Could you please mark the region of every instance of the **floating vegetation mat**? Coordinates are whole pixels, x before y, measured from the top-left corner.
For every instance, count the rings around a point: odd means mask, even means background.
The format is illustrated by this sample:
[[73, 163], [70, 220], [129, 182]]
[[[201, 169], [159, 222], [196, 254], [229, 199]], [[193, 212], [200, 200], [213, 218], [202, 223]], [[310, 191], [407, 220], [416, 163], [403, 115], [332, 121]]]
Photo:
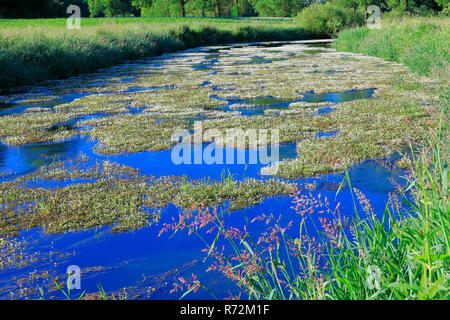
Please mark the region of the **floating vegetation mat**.
[[182, 177], [164, 177], [158, 179], [140, 174], [139, 170], [107, 161], [95, 162], [81, 154], [78, 158], [68, 161], [58, 161], [11, 181], [3, 182], [0, 186], [1, 207], [0, 228], [0, 235], [13, 235], [21, 230], [39, 227], [48, 233], [58, 233], [77, 230], [83, 230], [106, 225], [114, 225], [113, 232], [132, 230], [157, 222], [159, 218], [158, 208], [166, 206], [169, 202], [185, 209], [193, 209], [220, 204], [228, 201], [232, 203], [230, 209], [235, 210], [261, 202], [265, 197], [283, 194], [293, 194], [297, 189], [296, 185], [280, 181], [248, 179], [237, 181], [230, 177], [216, 182], [208, 179], [192, 181]]
[[[21, 234], [35, 231], [42, 237], [100, 229], [115, 234], [128, 234], [130, 230], [141, 230], [157, 225], [167, 211], [174, 215], [184, 210], [190, 211], [219, 204], [226, 206], [228, 212], [259, 206], [275, 195], [279, 200], [301, 190], [311, 190], [317, 184], [307, 178], [342, 171], [346, 165], [355, 166], [368, 159], [386, 158], [410, 145], [421, 143], [426, 131], [437, 126], [437, 84], [430, 79], [411, 74], [401, 65], [376, 58], [293, 42], [287, 44], [223, 46], [194, 49], [116, 66], [86, 76], [51, 82], [30, 88], [23, 93], [0, 97], [0, 164], [2, 168], [0, 190], [0, 267], [18, 269], [30, 263], [30, 257], [17, 255], [22, 249]], [[210, 168], [205, 164], [184, 172], [169, 161], [170, 150], [177, 142], [170, 138], [178, 129], [189, 133], [183, 137], [197, 144], [194, 128], [199, 122], [204, 130], [214, 129], [223, 134], [228, 130], [275, 129], [279, 130], [280, 161], [254, 170], [240, 167], [248, 176], [236, 177], [233, 165]], [[164, 264], [150, 276], [152, 288], [167, 288], [158, 281], [194, 267], [191, 260], [181, 258], [175, 262]], [[202, 142], [215, 142], [218, 148], [230, 145], [204, 136]], [[136, 295], [151, 296], [138, 288], [128, 287]], [[397, 164], [403, 166], [410, 161], [404, 156]], [[176, 266], [181, 266], [169, 276], [167, 272]], [[249, 143], [234, 148], [250, 149]], [[150, 283], [141, 279], [132, 279], [136, 283]], [[188, 173], [195, 172], [200, 177], [192, 178]], [[20, 291], [13, 284], [15, 296]], [[0, 292], [4, 298], [9, 289]], [[268, 136], [267, 147], [273, 142]], [[99, 298], [93, 293], [90, 298]]]
[[[96, 141], [93, 152], [104, 155], [118, 155], [171, 149], [176, 142], [170, 136], [177, 130], [186, 129], [194, 135], [193, 122], [201, 122], [203, 129], [215, 129], [225, 134], [225, 130], [278, 129], [280, 143], [297, 143], [297, 156], [261, 169], [263, 173], [291, 179], [342, 170], [345, 164], [354, 164], [366, 159], [385, 157], [411, 143], [419, 143], [428, 127], [435, 127], [433, 81], [410, 74], [400, 65], [361, 55], [337, 52], [328, 48], [311, 48], [303, 44], [290, 43], [276, 48], [269, 46], [229, 46], [197, 49], [145, 60], [142, 64], [124, 64], [89, 76], [60, 81], [26, 93], [1, 98], [8, 105], [0, 119], [0, 138], [5, 148], [40, 143], [54, 143], [80, 135]], [[46, 230], [55, 232], [114, 223], [132, 228], [145, 225], [148, 218], [144, 208], [148, 207], [149, 202], [156, 201], [149, 191], [163, 184], [174, 186], [173, 180], [147, 182], [148, 177], [133, 175], [116, 177], [112, 174], [100, 177], [94, 182], [73, 184], [52, 189], [27, 186], [23, 177], [3, 183], [3, 228], [26, 224], [30, 227], [45, 225]], [[38, 171], [45, 179], [57, 169], [42, 167]], [[60, 178], [81, 174], [78, 179], [87, 178], [79, 171], [70, 172], [66, 169]], [[125, 207], [119, 214], [113, 207]], [[72, 211], [77, 211], [77, 217], [70, 217]], [[208, 189], [204, 183], [199, 189]], [[178, 204], [188, 201], [179, 199]]]

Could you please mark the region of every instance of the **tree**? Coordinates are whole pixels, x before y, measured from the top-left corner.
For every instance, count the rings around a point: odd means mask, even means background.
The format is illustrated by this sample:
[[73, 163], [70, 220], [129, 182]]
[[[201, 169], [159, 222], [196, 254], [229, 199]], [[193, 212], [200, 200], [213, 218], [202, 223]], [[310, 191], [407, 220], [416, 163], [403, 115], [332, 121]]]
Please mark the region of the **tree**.
[[194, 16], [200, 16], [205, 17], [210, 15], [214, 15], [215, 7], [215, 1], [213, 0], [191, 0], [187, 5], [187, 10]]
[[441, 8], [445, 8], [450, 4], [450, 0], [435, 0], [435, 1]]
[[131, 4], [136, 10], [140, 11], [140, 15], [142, 16], [146, 15], [146, 11], [151, 8], [152, 4], [152, 0], [132, 0]]
[[355, 11], [356, 9], [360, 7], [361, 3], [361, 0], [336, 0], [336, 2], [339, 6], [347, 8], [351, 8]]
[[150, 1], [140, 0], [136, 1], [136, 0], [132, 2], [134, 2], [134, 7], [141, 7], [141, 12], [145, 12], [145, 15], [152, 16], [178, 16], [185, 17], [187, 14], [187, 8], [189, 4], [192, 0], [156, 0]]
[[386, 0], [387, 7], [391, 10], [393, 10], [401, 12], [408, 11], [409, 7], [409, 5], [408, 0]]
[[106, 16], [110, 17], [115, 16], [124, 16], [134, 14], [138, 15], [139, 14], [136, 8], [132, 4], [133, 0], [88, 0], [89, 9], [91, 17], [102, 16]]
[[88, 3], [90, 15], [92, 17], [105, 16], [106, 6], [106, 0], [88, 0]]
[[222, 2], [224, 1], [220, 0], [215, 0], [214, 5], [215, 3], [215, 9], [217, 9], [217, 13], [216, 15], [216, 10], [214, 15], [217, 17], [221, 17], [222, 15]]
[[51, 0], [2, 0], [2, 3], [0, 7], [0, 17], [7, 18], [46, 18], [53, 17], [53, 8], [54, 2]]
[[187, 2], [187, 0], [179, 0], [181, 12], [181, 16], [184, 17], [186, 16], [186, 11], [185, 6]]
[[290, 17], [296, 15], [300, 11], [307, 5], [306, 1], [298, 0], [251, 0], [251, 4], [252, 4], [256, 12], [261, 16], [271, 16]]
[[152, 0], [132, 0], [131, 5], [137, 8], [150, 8], [152, 5]]

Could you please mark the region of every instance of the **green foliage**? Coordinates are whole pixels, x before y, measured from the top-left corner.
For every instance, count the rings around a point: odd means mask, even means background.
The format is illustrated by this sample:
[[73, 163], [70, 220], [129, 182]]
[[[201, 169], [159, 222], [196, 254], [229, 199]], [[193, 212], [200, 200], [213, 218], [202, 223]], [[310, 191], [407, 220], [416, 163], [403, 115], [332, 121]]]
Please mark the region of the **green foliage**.
[[153, 0], [132, 0], [131, 2], [132, 6], [136, 7], [137, 8], [147, 8], [151, 7]]
[[178, 0], [153, 0], [152, 5], [145, 10], [144, 13], [145, 16], [150, 16], [159, 17], [163, 16], [172, 17], [181, 17], [181, 12], [180, 1]]
[[415, 14], [428, 16], [433, 15], [438, 11], [445, 7], [445, 3], [448, 3], [448, 0], [385, 0], [383, 6], [386, 9], [391, 11], [390, 14], [392, 16], [397, 16], [402, 14], [408, 12]]
[[448, 6], [450, 2], [450, 0], [435, 0], [438, 5], [442, 8], [444, 8]]
[[442, 11], [441, 10], [440, 15], [448, 17], [449, 15], [450, 17], [450, 3], [448, 3], [446, 7], [444, 7]]
[[215, 9], [215, 2], [212, 0], [191, 0], [186, 4], [187, 10], [190, 13], [194, 16], [199, 16], [203, 17], [207, 16], [212, 15]]
[[306, 6], [306, 2], [302, 1], [294, 0], [252, 0], [251, 2], [257, 13], [261, 16], [274, 16], [291, 17], [298, 13], [302, 9]]
[[[135, 1], [129, 0], [88, 0], [89, 9], [91, 17], [102, 16], [106, 16], [110, 17], [115, 16], [126, 16], [136, 14], [140, 11], [131, 3]], [[144, 5], [144, 2], [135, 2], [136, 5]]]
[[[302, 9], [312, 4], [323, 3], [328, 1], [296, 0], [23, 0], [19, 1], [11, 0], [2, 0], [2, 8], [0, 8], [0, 17], [19, 18], [64, 17], [66, 8], [72, 4], [80, 6], [83, 16], [121, 16], [138, 15], [161, 17], [165, 16], [178, 17], [190, 16], [195, 17], [246, 17], [250, 16], [271, 17], [293, 17]], [[391, 11], [390, 15], [397, 16], [407, 11], [415, 14], [426, 15], [432, 15], [439, 11], [448, 12], [449, 0], [332, 0], [341, 9], [364, 9], [371, 5], [377, 5], [385, 11]]]
[[92, 17], [104, 16], [105, 15], [106, 5], [106, 1], [104, 0], [88, 0], [90, 15]]
[[336, 2], [328, 2], [323, 4], [319, 3], [314, 4], [311, 6], [306, 8], [296, 16], [295, 21], [299, 26], [312, 33], [322, 37], [328, 37], [336, 35], [340, 31], [347, 28], [359, 26], [363, 24], [363, 15], [361, 11], [339, 6]]
[[380, 57], [388, 60], [400, 62], [408, 66], [416, 73], [429, 76], [435, 73], [441, 73], [444, 79], [450, 60], [448, 49], [450, 44], [448, 26], [445, 20], [424, 21], [419, 19], [411, 19], [399, 22], [397, 21], [386, 26], [379, 30], [370, 30], [365, 27], [342, 31], [339, 35], [334, 45], [339, 50], [363, 53]]
[[236, 17], [241, 16], [252, 16], [256, 14], [249, 0], [167, 0], [153, 0], [149, 6], [147, 2], [143, 8], [143, 16], [166, 16], [179, 17], [183, 16], [204, 17], [228, 17], [232, 16]]

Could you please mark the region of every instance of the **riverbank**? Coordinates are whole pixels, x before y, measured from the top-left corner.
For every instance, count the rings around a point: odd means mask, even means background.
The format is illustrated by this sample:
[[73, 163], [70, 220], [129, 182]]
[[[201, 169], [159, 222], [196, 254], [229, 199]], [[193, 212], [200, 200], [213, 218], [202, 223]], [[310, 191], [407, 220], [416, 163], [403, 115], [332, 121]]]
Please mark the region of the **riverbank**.
[[379, 57], [389, 61], [393, 61], [401, 63], [407, 66], [414, 72], [418, 74], [440, 79], [448, 82], [449, 76], [449, 72], [450, 54], [448, 50], [450, 43], [450, 24], [448, 18], [420, 18], [402, 18], [383, 20], [381, 29], [370, 30], [366, 27], [362, 27], [346, 30], [339, 33], [334, 45], [337, 50], [341, 51], [361, 53]]
[[[449, 19], [444, 17], [433, 17], [429, 18], [421, 17], [400, 17], [392, 19], [382, 19], [381, 29], [370, 30], [366, 27], [362, 27], [341, 31], [332, 46], [339, 51], [360, 53], [378, 57], [388, 61], [398, 62], [406, 66], [413, 72], [421, 76], [425, 76], [432, 79], [438, 83], [436, 90], [439, 99], [438, 103], [442, 118], [444, 124], [449, 122], [450, 90], [449, 84], [450, 74], [450, 54], [449, 50], [450, 44], [450, 26]], [[443, 150], [448, 156], [449, 152], [449, 127], [444, 125], [442, 135], [444, 140], [442, 144]], [[403, 77], [397, 80], [399, 86], [407, 87], [411, 90], [418, 89], [417, 83], [408, 83]]]
[[199, 46], [245, 42], [294, 40], [303, 40], [313, 38], [310, 34], [297, 26], [291, 21], [279, 20], [196, 19], [145, 18], [82, 18], [80, 30], [67, 30], [66, 19], [6, 20], [0, 20], [0, 94], [21, 86], [35, 84], [45, 80], [62, 79], [94, 71], [126, 61]]

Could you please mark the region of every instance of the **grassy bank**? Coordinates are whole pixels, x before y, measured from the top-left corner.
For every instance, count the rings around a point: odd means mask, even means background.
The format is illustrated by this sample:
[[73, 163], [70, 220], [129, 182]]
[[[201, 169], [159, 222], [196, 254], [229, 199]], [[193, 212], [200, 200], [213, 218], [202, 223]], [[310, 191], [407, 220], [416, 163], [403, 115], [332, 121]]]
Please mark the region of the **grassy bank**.
[[101, 19], [82, 19], [80, 30], [67, 30], [66, 19], [10, 20], [0, 20], [0, 90], [4, 92], [22, 85], [32, 84], [45, 80], [66, 78], [120, 63], [126, 60], [136, 59], [198, 46], [243, 42], [310, 39], [307, 32], [297, 26], [291, 21], [265, 20], [207, 19], [121, 18]]
[[400, 18], [388, 20], [382, 20], [382, 28], [374, 31], [364, 27], [346, 30], [339, 33], [337, 39], [334, 44], [335, 48], [341, 51], [346, 51], [362, 53], [401, 63], [409, 67], [412, 71], [422, 75], [435, 77], [448, 81], [449, 75], [450, 54], [448, 50], [450, 43], [450, 26], [448, 18]]
[[[218, 233], [214, 243], [205, 242], [205, 250], [212, 259], [211, 270], [220, 271], [239, 286], [244, 296], [253, 299], [323, 299], [327, 300], [370, 299], [449, 299], [450, 256], [449, 235], [449, 175], [447, 159], [443, 156], [439, 140], [432, 140], [429, 147], [419, 154], [405, 188], [390, 196], [384, 213], [376, 213], [362, 192], [352, 186], [348, 174], [340, 186], [335, 201], [304, 195], [293, 198], [293, 207], [297, 213], [289, 225], [280, 225], [272, 216], [262, 215], [253, 220], [266, 222], [268, 232], [257, 235], [248, 233], [246, 228], [236, 229], [226, 224], [222, 216], [215, 210], [206, 209], [194, 217], [190, 215], [183, 216], [173, 226], [173, 230], [186, 229], [203, 239], [204, 229]], [[351, 220], [339, 211], [339, 191], [343, 187], [349, 187], [354, 205]], [[186, 294], [204, 286], [198, 279], [174, 284], [174, 290], [183, 289]], [[311, 214], [320, 216], [318, 224], [314, 223]], [[289, 229], [293, 229], [295, 237], [289, 236]], [[310, 235], [315, 228], [318, 236]], [[224, 242], [228, 251], [220, 248]], [[198, 221], [207, 221], [200, 227]], [[402, 200], [406, 202], [406, 206], [402, 206]]]
[[[440, 98], [440, 105], [444, 123], [448, 123], [449, 119], [450, 93], [449, 81], [450, 77], [450, 50], [450, 20], [445, 17], [433, 17], [429, 18], [421, 17], [396, 17], [398, 18], [382, 19], [381, 29], [370, 30], [364, 27], [345, 30], [339, 33], [333, 45], [337, 50], [342, 51], [361, 53], [382, 58], [389, 61], [394, 61], [405, 65], [417, 74], [431, 78], [438, 83], [437, 93]], [[443, 129], [444, 140], [443, 147], [448, 155], [449, 129], [447, 124]], [[414, 89], [414, 85], [400, 79], [401, 85]]]

